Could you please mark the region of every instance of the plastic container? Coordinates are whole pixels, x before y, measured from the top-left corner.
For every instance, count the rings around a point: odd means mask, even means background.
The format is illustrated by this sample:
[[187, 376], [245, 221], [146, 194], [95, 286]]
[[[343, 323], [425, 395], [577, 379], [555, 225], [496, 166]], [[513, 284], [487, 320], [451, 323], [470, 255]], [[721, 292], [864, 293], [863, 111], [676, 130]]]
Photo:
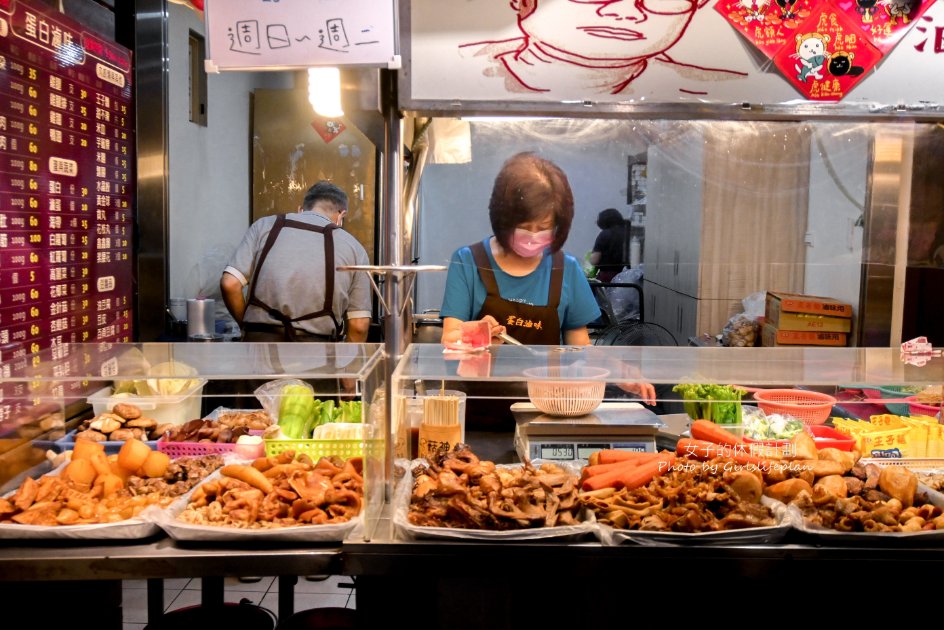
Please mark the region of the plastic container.
[[[855, 439], [838, 431], [834, 428], [823, 425], [805, 425], [804, 431], [812, 436], [818, 449], [831, 448], [846, 451], [852, 451], [855, 445]], [[734, 433], [743, 439], [746, 444], [757, 444], [766, 446], [783, 447], [789, 444], [792, 440], [786, 439], [781, 440], [771, 439], [754, 440], [744, 434], [744, 427], [740, 425], [718, 425]]]
[[939, 406], [922, 403], [917, 402], [917, 396], [910, 396], [905, 399], [909, 401], [907, 405], [910, 415], [922, 415], [936, 417], [941, 410]]
[[316, 461], [322, 457], [338, 456], [344, 459], [367, 456], [376, 457], [383, 454], [383, 441], [375, 439], [369, 440], [268, 440], [264, 440], [265, 456], [270, 457], [276, 456], [285, 451], [294, 450], [296, 455], [305, 454]]
[[852, 451], [855, 445], [855, 439], [831, 427], [823, 425], [807, 426], [807, 431], [811, 434], [818, 449], [833, 448], [844, 451]]
[[[904, 386], [876, 386], [875, 389], [883, 399], [901, 399], [913, 394], [914, 390]], [[910, 415], [909, 403], [883, 403], [889, 413], [901, 416]]]
[[[77, 432], [73, 430], [60, 439], [55, 441], [54, 443], [59, 453], [68, 450], [73, 450], [75, 445], [75, 436]], [[118, 453], [121, 448], [125, 443], [125, 441], [105, 441], [101, 442], [105, 449], [105, 453], [109, 455]], [[143, 441], [154, 451], [157, 447], [158, 441]]]
[[835, 397], [817, 392], [793, 389], [767, 389], [754, 392], [754, 397], [761, 409], [768, 414], [780, 413], [793, 416], [808, 424], [814, 425], [823, 424], [829, 417], [833, 407], [838, 402]]
[[207, 379], [198, 379], [192, 388], [178, 395], [164, 396], [138, 396], [126, 395], [112, 396], [113, 389], [110, 385], [88, 396], [87, 401], [91, 404], [96, 415], [111, 411], [115, 404], [125, 403], [134, 405], [141, 409], [144, 416], [152, 418], [159, 424], [163, 423], [182, 424], [201, 417], [202, 392]]
[[[263, 441], [258, 444], [249, 444], [205, 442], [169, 441], [162, 437], [156, 443], [157, 450], [166, 453], [173, 459], [181, 457], [232, 453], [247, 459], [256, 459], [265, 455], [265, 445]], [[265, 431], [250, 430], [249, 435], [261, 436]]]
[[601, 368], [577, 366], [550, 366], [523, 370], [523, 374], [528, 378], [527, 385], [530, 402], [538, 409], [547, 415], [570, 417], [584, 415], [591, 412], [601, 404], [604, 397], [606, 382], [602, 380], [582, 380], [586, 379], [601, 379], [609, 375], [609, 371]]

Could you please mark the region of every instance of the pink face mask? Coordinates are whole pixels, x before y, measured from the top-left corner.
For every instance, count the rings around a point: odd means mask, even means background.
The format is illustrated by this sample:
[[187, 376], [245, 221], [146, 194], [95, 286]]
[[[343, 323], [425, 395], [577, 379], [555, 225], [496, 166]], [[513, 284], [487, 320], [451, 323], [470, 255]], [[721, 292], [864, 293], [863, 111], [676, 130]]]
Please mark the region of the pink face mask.
[[542, 254], [545, 249], [553, 242], [553, 230], [545, 230], [537, 232], [531, 232], [520, 228], [516, 228], [512, 238], [512, 250], [518, 255], [524, 258], [531, 258]]

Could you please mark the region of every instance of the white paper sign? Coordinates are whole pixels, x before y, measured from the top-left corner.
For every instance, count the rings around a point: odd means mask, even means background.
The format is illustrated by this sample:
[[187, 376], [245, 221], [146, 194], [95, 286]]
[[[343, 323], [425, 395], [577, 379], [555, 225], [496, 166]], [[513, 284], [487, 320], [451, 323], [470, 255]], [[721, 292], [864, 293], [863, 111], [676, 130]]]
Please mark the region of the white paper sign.
[[232, 70], [277, 70], [318, 66], [375, 66], [399, 68], [396, 9], [396, 0], [206, 0], [205, 17], [209, 51], [206, 66], [209, 72]]

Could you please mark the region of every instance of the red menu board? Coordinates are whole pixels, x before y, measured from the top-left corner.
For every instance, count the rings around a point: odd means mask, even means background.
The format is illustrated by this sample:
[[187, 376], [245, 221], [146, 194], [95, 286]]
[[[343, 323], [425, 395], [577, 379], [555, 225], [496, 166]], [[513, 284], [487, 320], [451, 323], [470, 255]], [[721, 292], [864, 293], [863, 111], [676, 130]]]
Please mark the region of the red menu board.
[[[124, 341], [132, 340], [133, 116], [131, 105], [131, 51], [88, 31], [79, 24], [37, 2], [0, 0], [0, 363], [38, 362], [37, 350], [52, 348], [52, 361], [69, 355], [69, 343]], [[0, 424], [9, 419], [16, 394], [0, 387]]]

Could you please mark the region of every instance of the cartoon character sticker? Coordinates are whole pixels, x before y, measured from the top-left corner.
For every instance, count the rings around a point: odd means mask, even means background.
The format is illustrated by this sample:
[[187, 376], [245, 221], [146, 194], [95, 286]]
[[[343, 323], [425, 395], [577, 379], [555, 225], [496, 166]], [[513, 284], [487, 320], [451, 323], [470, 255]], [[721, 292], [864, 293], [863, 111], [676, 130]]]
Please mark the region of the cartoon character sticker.
[[872, 45], [864, 33], [847, 13], [827, 4], [819, 9], [798, 27], [793, 45], [786, 46], [774, 57], [774, 62], [786, 78], [810, 100], [823, 101], [838, 101], [845, 97], [853, 88], [882, 58], [882, 52]]
[[713, 6], [720, 14], [769, 58], [773, 58], [781, 48], [787, 45], [793, 46], [796, 28], [820, 6], [825, 4], [830, 0], [720, 0]]
[[794, 66], [798, 73], [797, 80], [806, 83], [810, 78], [823, 79], [821, 72], [829, 56], [825, 50], [831, 36], [818, 33], [808, 33], [796, 35], [796, 54], [797, 62]]
[[865, 33], [876, 47], [886, 54], [896, 45], [915, 21], [933, 4], [935, 0], [831, 0], [835, 6], [848, 15]]

